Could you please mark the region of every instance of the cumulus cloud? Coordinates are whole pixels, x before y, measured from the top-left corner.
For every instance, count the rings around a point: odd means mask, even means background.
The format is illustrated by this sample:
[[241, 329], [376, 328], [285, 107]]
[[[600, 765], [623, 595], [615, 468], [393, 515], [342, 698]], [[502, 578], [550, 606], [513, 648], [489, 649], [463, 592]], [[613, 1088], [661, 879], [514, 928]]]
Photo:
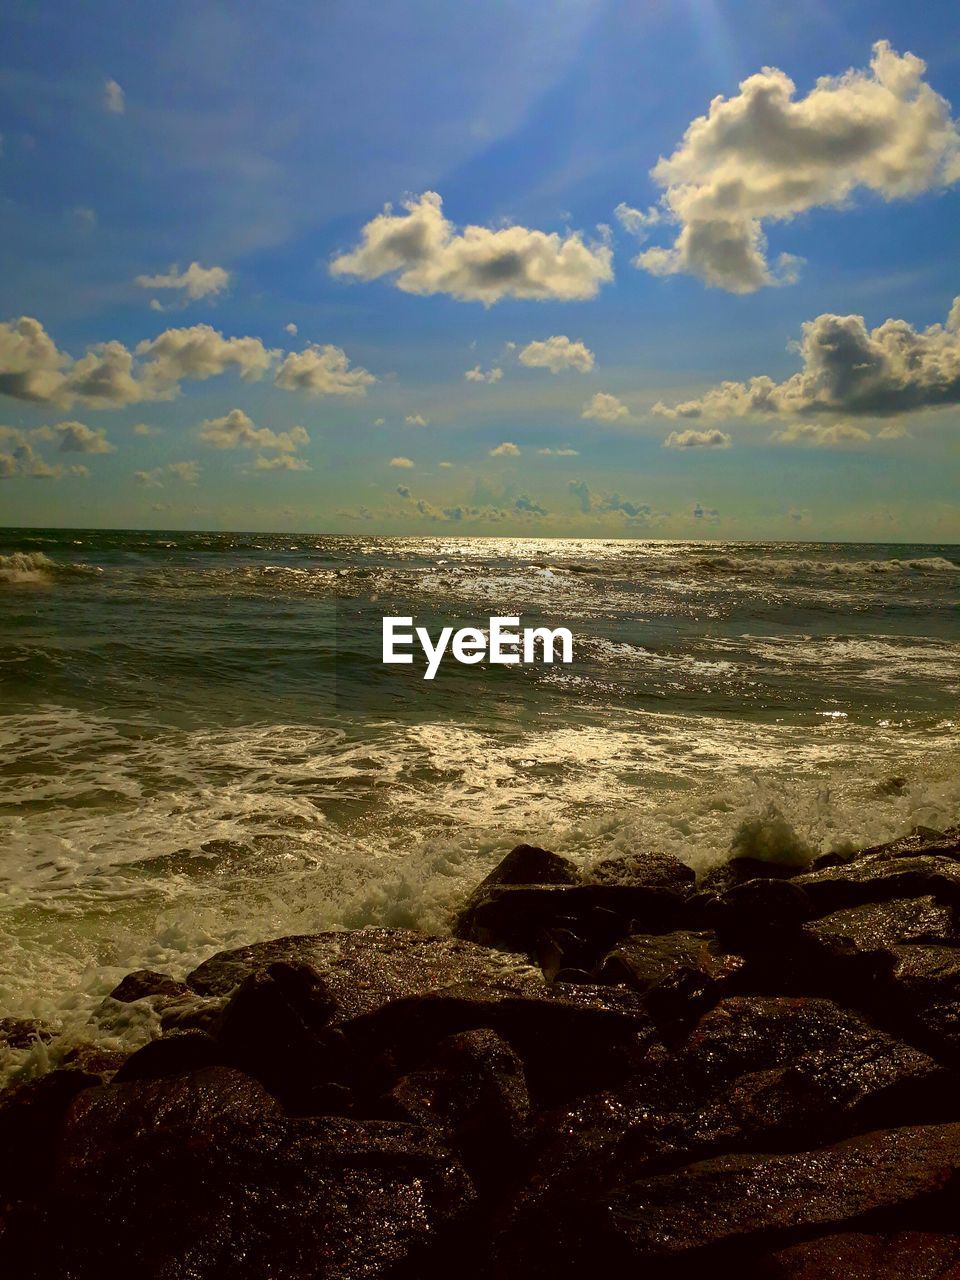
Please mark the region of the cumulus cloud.
[[585, 514], [592, 513], [617, 513], [624, 516], [630, 521], [638, 523], [647, 523], [655, 517], [654, 509], [648, 504], [625, 499], [616, 493], [598, 495], [593, 492], [585, 481], [581, 480], [569, 481], [567, 490], [577, 501], [581, 511]]
[[[689, 272], [707, 284], [741, 294], [796, 279], [797, 259], [784, 254], [773, 267], [768, 260], [763, 222], [787, 220], [815, 207], [842, 207], [859, 188], [889, 201], [944, 187], [960, 179], [960, 134], [949, 105], [924, 79], [925, 63], [910, 53], [900, 55], [885, 41], [875, 43], [870, 68], [819, 79], [806, 97], [796, 98], [796, 86], [784, 72], [769, 67], [741, 82], [737, 96], [714, 98], [706, 115], [693, 120], [673, 155], [659, 160], [651, 175], [663, 189], [662, 218], [680, 226], [673, 246], [646, 249], [634, 261], [655, 276]], [[629, 226], [639, 211], [627, 209], [621, 220]], [[648, 215], [642, 215], [641, 231], [651, 225]]]
[[170, 478], [189, 484], [195, 484], [199, 481], [200, 465], [195, 461], [179, 461], [155, 468], [151, 470], [142, 470], [134, 473], [134, 482], [141, 486], [151, 488], [164, 488], [164, 480]]
[[413, 468], [415, 464], [411, 459], [402, 456], [398, 456], [391, 459], [389, 463], [390, 468], [405, 469]]
[[208, 296], [214, 296], [226, 289], [230, 281], [230, 273], [219, 266], [203, 267], [198, 261], [193, 261], [182, 273], [176, 264], [170, 267], [169, 272], [156, 275], [140, 275], [135, 278], [135, 283], [142, 288], [182, 291], [188, 300], [198, 300]]
[[203, 380], [230, 370], [236, 372], [245, 380], [257, 380], [268, 370], [280, 353], [266, 348], [260, 339], [252, 337], [225, 338], [221, 333], [205, 323], [192, 326], [168, 329], [153, 339], [143, 341], [134, 349], [142, 364], [142, 382], [160, 397], [171, 392], [182, 379]]
[[424, 427], [428, 425], [428, 419], [419, 413], [417, 413], [405, 416], [405, 423], [408, 425], [420, 427]]
[[623, 202], [616, 206], [614, 211], [617, 218], [626, 231], [640, 239], [646, 239], [649, 233], [649, 229], [662, 221], [663, 215], [659, 209], [652, 207], [645, 212], [632, 207]]
[[571, 339], [564, 335], [554, 335], [544, 340], [532, 341], [519, 352], [518, 360], [527, 367], [547, 368], [552, 374], [557, 374], [566, 369], [573, 369], [583, 373], [589, 372], [593, 369], [595, 361], [594, 353], [581, 341]]
[[309, 443], [309, 436], [302, 426], [295, 426], [286, 431], [276, 432], [267, 427], [258, 428], [247, 414], [239, 408], [235, 408], [223, 417], [205, 420], [201, 425], [199, 437], [202, 442], [219, 449], [259, 449], [290, 453], [295, 453], [299, 446]]
[[625, 404], [614, 395], [606, 393], [598, 392], [582, 407], [581, 418], [605, 421], [615, 421], [629, 417], [629, 410]]
[[787, 445], [796, 444], [818, 447], [836, 448], [866, 443], [871, 440], [870, 434], [861, 428], [849, 423], [841, 423], [829, 425], [806, 422], [798, 422], [772, 434], [771, 442]]
[[421, 295], [445, 294], [462, 301], [480, 301], [488, 306], [504, 298], [575, 300], [595, 297], [601, 285], [613, 279], [610, 247], [603, 243], [587, 244], [577, 232], [562, 236], [514, 225], [494, 230], [471, 224], [460, 231], [443, 215], [441, 196], [431, 191], [403, 202], [404, 212], [395, 214], [390, 206], [363, 227], [358, 247], [333, 259], [331, 273], [371, 280], [389, 275], [400, 290]]
[[115, 114], [124, 114], [126, 105], [124, 90], [117, 81], [111, 78], [106, 80], [103, 87], [103, 105], [108, 112]]
[[18, 441], [12, 451], [0, 453], [0, 479], [12, 479], [18, 477], [33, 479], [87, 478], [90, 474], [88, 468], [81, 464], [69, 465], [51, 464], [35, 452], [30, 442], [24, 439], [23, 434], [15, 429], [0, 428], [0, 440], [5, 439]]
[[285, 332], [292, 336], [297, 336], [298, 332], [298, 327], [296, 323], [290, 322], [285, 327]]
[[115, 451], [115, 447], [106, 438], [105, 430], [101, 428], [92, 429], [77, 421], [66, 421], [58, 424], [53, 428], [59, 439], [59, 451], [94, 454], [103, 454]]
[[255, 469], [261, 471], [283, 470], [288, 471], [308, 471], [313, 469], [305, 459], [287, 453], [283, 453], [270, 457], [258, 455], [254, 463]]
[[409, 501], [412, 497], [412, 493], [408, 486], [402, 485], [398, 485], [396, 488], [396, 493], [402, 498]]
[[891, 417], [909, 412], [960, 404], [960, 297], [956, 298], [945, 325], [935, 324], [919, 331], [904, 320], [889, 319], [870, 331], [862, 316], [823, 314], [804, 324], [798, 350], [803, 368], [780, 384], [763, 375], [745, 382], [725, 381], [701, 397], [671, 406], [658, 402], [652, 412], [671, 419], [738, 418], [753, 416], [870, 416]]
[[474, 368], [465, 371], [464, 376], [465, 380], [474, 382], [491, 383], [495, 383], [502, 379], [503, 375], [503, 370], [499, 367], [493, 367], [487, 371], [483, 371], [478, 363]]
[[542, 448], [537, 450], [538, 456], [551, 457], [575, 457], [579, 456], [579, 451], [571, 448], [548, 448]]
[[694, 507], [691, 513], [694, 520], [709, 523], [717, 523], [720, 519], [720, 514], [719, 510], [711, 508], [706, 508], [698, 501]]
[[489, 457], [519, 456], [521, 451], [517, 445], [511, 442], [504, 442], [489, 450]]
[[292, 391], [303, 391], [311, 395], [364, 396], [368, 386], [378, 379], [361, 367], [350, 368], [350, 362], [344, 351], [336, 346], [311, 344], [301, 352], [288, 354], [276, 372], [275, 382], [278, 387]]
[[149, 424], [141, 422], [134, 425], [132, 428], [134, 434], [140, 436], [151, 436], [160, 433], [160, 429]]
[[718, 429], [700, 431], [693, 428], [678, 432], [673, 430], [665, 439], [663, 443], [665, 448], [684, 449], [722, 449], [729, 448], [732, 443], [731, 437]]

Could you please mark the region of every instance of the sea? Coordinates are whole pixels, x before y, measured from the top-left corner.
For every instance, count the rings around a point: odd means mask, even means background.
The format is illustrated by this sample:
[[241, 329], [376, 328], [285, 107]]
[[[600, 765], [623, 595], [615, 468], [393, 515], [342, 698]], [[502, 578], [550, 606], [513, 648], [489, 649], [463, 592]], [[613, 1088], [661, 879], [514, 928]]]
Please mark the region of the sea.
[[[214, 951], [284, 934], [381, 924], [443, 932], [464, 896], [515, 843], [541, 844], [583, 863], [631, 849], [671, 852], [701, 872], [737, 854], [795, 859], [877, 843], [923, 825], [939, 829], [960, 822], [960, 546], [426, 537], [403, 538], [202, 532], [0, 529], [0, 1016], [40, 1018], [62, 1033], [53, 1050], [38, 1043], [0, 1063], [0, 1072], [43, 1068], [58, 1045], [87, 1040], [130, 1045], [151, 1035], [150, 1014], [103, 999], [124, 974], [141, 966], [181, 976]], [[385, 614], [431, 625], [482, 625], [493, 614], [571, 629], [573, 664], [444, 666], [431, 682], [421, 666], [382, 666], [379, 623]]]

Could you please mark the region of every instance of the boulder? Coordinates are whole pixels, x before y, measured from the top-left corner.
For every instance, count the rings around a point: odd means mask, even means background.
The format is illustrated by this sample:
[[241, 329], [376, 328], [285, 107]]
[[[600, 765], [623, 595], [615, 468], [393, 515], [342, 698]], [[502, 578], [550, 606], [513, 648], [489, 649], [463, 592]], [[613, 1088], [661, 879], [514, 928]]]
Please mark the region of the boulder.
[[846, 1280], [955, 1280], [960, 1274], [960, 1236], [926, 1230], [909, 1230], [889, 1233], [844, 1232], [822, 1236], [777, 1250], [761, 1259], [756, 1274], [758, 1280], [830, 1280], [842, 1276]]
[[743, 959], [724, 950], [713, 933], [679, 931], [661, 935], [633, 935], [606, 956], [600, 973], [604, 981], [625, 983], [643, 994], [653, 1017], [661, 1024], [686, 1024], [727, 991], [744, 965]]
[[692, 890], [696, 880], [694, 870], [672, 855], [650, 852], [630, 852], [600, 859], [589, 866], [583, 876], [584, 883], [636, 886], [652, 889], [657, 889], [686, 897]]
[[681, 922], [686, 894], [657, 882], [651, 885], [606, 883], [575, 886], [492, 886], [473, 898], [457, 920], [456, 935], [489, 946], [534, 955], [543, 930], [567, 929], [595, 950], [608, 947], [617, 939], [639, 931], [668, 932]]
[[182, 1074], [225, 1063], [225, 1055], [213, 1037], [202, 1031], [197, 1030], [169, 1034], [149, 1042], [127, 1058], [114, 1077], [116, 1084], [130, 1081], [159, 1079], [165, 1076]]
[[784, 935], [794, 931], [813, 914], [813, 905], [810, 897], [796, 880], [764, 878], [746, 881], [728, 888], [704, 905], [703, 911], [706, 918], [727, 945], [747, 951], [768, 948], [772, 942], [778, 949], [783, 945]]
[[128, 974], [110, 993], [111, 998], [126, 1003], [149, 997], [159, 996], [169, 998], [177, 998], [191, 995], [191, 990], [185, 983], [177, 981], [169, 975], [150, 970], [142, 969]]
[[44, 1195], [28, 1210], [15, 1215], [0, 1243], [0, 1267], [19, 1280], [93, 1280], [128, 1275], [281, 1280], [369, 1280], [436, 1275], [475, 1198], [468, 1175], [434, 1132], [416, 1125], [328, 1118], [291, 1121], [257, 1083], [240, 1073], [218, 1068], [159, 1080], [114, 1084], [84, 1091], [70, 1107]]
[[476, 888], [481, 889], [496, 884], [510, 884], [539, 885], [552, 884], [571, 885], [579, 883], [580, 877], [576, 864], [562, 856], [535, 846], [520, 844], [508, 853]]
[[953, 905], [960, 903], [960, 862], [949, 857], [932, 855], [920, 851], [910, 855], [888, 856], [881, 854], [872, 858], [858, 858], [851, 862], [806, 873], [797, 877], [793, 883], [803, 888], [813, 902], [815, 914], [824, 914], [847, 907], [902, 898], [935, 897], [938, 901]]
[[700, 879], [697, 887], [700, 892], [713, 895], [749, 880], [758, 879], [789, 879], [802, 873], [807, 869], [804, 864], [795, 862], [780, 862], [748, 856], [738, 856], [730, 859], [709, 869]]

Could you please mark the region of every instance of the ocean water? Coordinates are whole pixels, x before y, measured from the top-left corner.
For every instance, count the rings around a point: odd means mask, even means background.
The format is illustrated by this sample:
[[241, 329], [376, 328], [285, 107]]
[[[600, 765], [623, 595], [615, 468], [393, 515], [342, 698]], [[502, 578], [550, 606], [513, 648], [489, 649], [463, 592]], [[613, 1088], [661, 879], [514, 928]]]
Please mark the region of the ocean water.
[[[375, 923], [441, 930], [466, 891], [519, 840], [545, 844], [582, 862], [632, 846], [666, 850], [702, 870], [736, 853], [804, 855], [891, 839], [918, 824], [940, 827], [959, 821], [960, 547], [701, 543], [0, 530], [0, 1015], [43, 1016], [73, 1038], [137, 1041], [151, 1029], [142, 1010], [98, 1014], [103, 995], [131, 968], [146, 966], [180, 974], [214, 950], [278, 934]], [[570, 627], [576, 640], [573, 666], [443, 668], [435, 681], [379, 664], [379, 618], [386, 613], [463, 625], [501, 613]]]

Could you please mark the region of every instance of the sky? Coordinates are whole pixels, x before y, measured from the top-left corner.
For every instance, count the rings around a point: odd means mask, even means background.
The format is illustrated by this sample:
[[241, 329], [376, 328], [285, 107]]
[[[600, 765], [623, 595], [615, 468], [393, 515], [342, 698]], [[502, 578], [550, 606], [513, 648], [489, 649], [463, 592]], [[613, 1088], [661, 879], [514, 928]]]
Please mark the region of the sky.
[[161, 6], [9, 0], [0, 19], [0, 525], [280, 530], [339, 533], [960, 542], [960, 23], [953, 0], [907, 6], [880, 0], [799, 0], [789, 5], [728, 0], [442, 0], [233, 3], [169, 0]]

